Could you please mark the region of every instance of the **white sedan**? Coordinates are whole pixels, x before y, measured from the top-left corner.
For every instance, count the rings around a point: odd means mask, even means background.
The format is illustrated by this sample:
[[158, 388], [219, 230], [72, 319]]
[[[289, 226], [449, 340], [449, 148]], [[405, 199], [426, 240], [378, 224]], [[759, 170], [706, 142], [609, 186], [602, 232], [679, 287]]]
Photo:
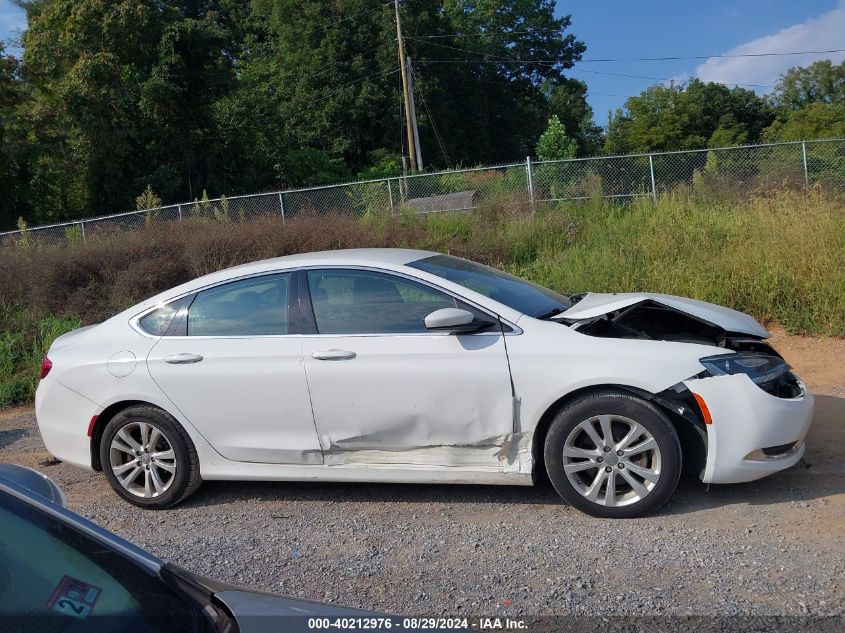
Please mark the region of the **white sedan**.
[[563, 295], [471, 261], [432, 252], [397, 249], [367, 249], [304, 254], [251, 263], [204, 276], [153, 297], [105, 321], [58, 337], [43, 362], [35, 406], [45, 447], [58, 459], [104, 472], [115, 492], [141, 507], [170, 507], [193, 493], [203, 480], [303, 480], [531, 485], [545, 472], [560, 495], [575, 507], [598, 517], [630, 517], [653, 511], [671, 498], [683, 467], [707, 483], [746, 482], [789, 467], [802, 457], [814, 399], [776, 351], [764, 342], [769, 333], [749, 315], [704, 302], [651, 293]]

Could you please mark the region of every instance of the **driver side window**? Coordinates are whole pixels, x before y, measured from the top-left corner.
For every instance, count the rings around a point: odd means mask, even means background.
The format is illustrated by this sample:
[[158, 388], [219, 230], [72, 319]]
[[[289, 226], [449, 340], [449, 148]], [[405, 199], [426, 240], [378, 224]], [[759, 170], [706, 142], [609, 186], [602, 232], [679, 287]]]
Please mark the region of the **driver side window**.
[[427, 333], [424, 321], [426, 316], [437, 309], [455, 307], [455, 300], [447, 294], [405, 278], [388, 274], [361, 270], [308, 270], [308, 282], [318, 333], [325, 334]]

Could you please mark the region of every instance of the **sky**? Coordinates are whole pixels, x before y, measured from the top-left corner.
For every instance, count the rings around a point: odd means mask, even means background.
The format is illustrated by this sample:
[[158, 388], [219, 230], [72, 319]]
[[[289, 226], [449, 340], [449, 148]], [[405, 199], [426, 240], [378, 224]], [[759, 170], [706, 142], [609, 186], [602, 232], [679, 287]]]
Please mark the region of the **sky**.
[[[571, 14], [573, 20], [569, 31], [587, 44], [587, 50], [582, 60], [568, 74], [587, 82], [595, 120], [600, 125], [606, 124], [608, 112], [622, 106], [627, 98], [660, 81], [683, 81], [691, 77], [730, 84], [744, 84], [761, 94], [768, 92], [783, 72], [792, 66], [809, 64], [819, 59], [830, 59], [836, 63], [845, 59], [845, 53], [811, 54], [763, 57], [712, 57], [708, 56], [779, 52], [820, 51], [845, 48], [845, 0], [636, 0], [557, 0], [557, 15]], [[8, 0], [0, 0], [0, 40], [14, 41], [26, 24], [24, 13]], [[646, 57], [703, 57], [699, 59], [636, 61], [630, 59]], [[588, 61], [608, 58], [627, 61]], [[10, 52], [20, 53], [14, 46], [8, 46]]]
[[[661, 61], [588, 62], [588, 59], [662, 57], [685, 57], [774, 52], [817, 51], [845, 48], [845, 0], [639, 0], [635, 2], [619, 0], [558, 0], [557, 15], [571, 14], [572, 23], [569, 31], [588, 45], [582, 60], [570, 72], [571, 76], [587, 82], [595, 120], [600, 125], [606, 124], [608, 112], [622, 106], [628, 96], [635, 95], [659, 80], [683, 81], [691, 77], [730, 84], [756, 84], [748, 87], [761, 94], [769, 92], [781, 74], [792, 66], [807, 65], [819, 59], [830, 59], [836, 63], [845, 59], [845, 53], [759, 57], [692, 59]], [[617, 75], [636, 75], [640, 77], [625, 77]]]
[[7, 45], [7, 52], [18, 54], [19, 50], [11, 45], [11, 40], [17, 40], [20, 31], [26, 28], [26, 18], [23, 10], [14, 5], [8, 0], [0, 0], [0, 40], [4, 41]]

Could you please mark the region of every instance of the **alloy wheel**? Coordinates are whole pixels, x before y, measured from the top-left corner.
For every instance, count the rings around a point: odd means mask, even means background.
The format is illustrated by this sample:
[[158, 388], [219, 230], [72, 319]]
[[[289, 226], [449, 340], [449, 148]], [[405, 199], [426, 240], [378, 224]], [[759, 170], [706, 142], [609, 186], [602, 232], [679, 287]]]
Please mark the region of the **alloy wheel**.
[[577, 425], [567, 436], [562, 453], [563, 468], [567, 478], [577, 492], [593, 503], [608, 507], [621, 507], [640, 502], [654, 489], [660, 479], [662, 462], [660, 449], [653, 435], [642, 425], [632, 419], [617, 415], [598, 415], [589, 418]]
[[109, 454], [112, 473], [123, 488], [135, 496], [146, 498], [158, 497], [164, 494], [174, 482], [177, 469], [175, 452], [170, 441], [160, 429], [147, 422], [130, 422], [118, 430], [111, 441]]

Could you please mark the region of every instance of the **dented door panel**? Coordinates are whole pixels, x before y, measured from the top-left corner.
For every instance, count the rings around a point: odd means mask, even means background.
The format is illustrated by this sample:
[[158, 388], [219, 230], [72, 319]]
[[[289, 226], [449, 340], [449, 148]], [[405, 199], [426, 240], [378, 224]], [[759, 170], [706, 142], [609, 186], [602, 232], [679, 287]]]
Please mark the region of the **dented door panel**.
[[[319, 440], [327, 465], [358, 463], [445, 466], [472, 465], [503, 470], [519, 461], [519, 442], [513, 436], [513, 400], [503, 334], [482, 333], [470, 335], [441, 334], [305, 336], [303, 349], [308, 383]], [[341, 350], [354, 353], [354, 357], [334, 360], [315, 359], [314, 352]]]

